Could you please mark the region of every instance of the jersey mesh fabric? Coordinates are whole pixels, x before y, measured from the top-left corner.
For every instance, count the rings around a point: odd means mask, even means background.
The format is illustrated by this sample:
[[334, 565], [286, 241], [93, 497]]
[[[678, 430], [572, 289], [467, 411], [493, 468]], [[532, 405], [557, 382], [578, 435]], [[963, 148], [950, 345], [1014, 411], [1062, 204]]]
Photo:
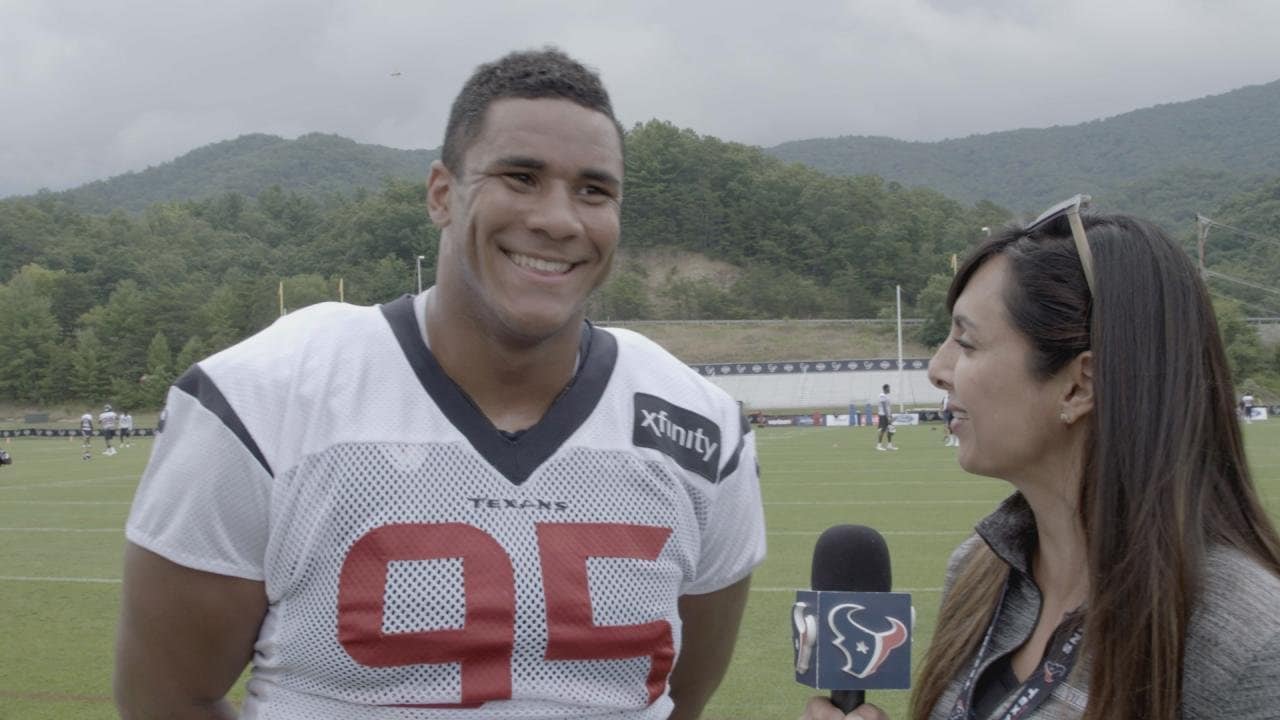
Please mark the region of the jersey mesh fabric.
[[[653, 664], [648, 649], [629, 657], [599, 658], [586, 651], [566, 659], [548, 659], [548, 615], [583, 607], [594, 627], [642, 626], [659, 620], [670, 626], [669, 652], [679, 652], [680, 628], [676, 599], [683, 592], [711, 592], [742, 578], [762, 559], [764, 538], [753, 443], [742, 433], [735, 403], [687, 368], [636, 338], [620, 336], [617, 365], [594, 411], [525, 482], [515, 485], [482, 456], [426, 393], [377, 310], [342, 306], [296, 312], [269, 330], [201, 364], [263, 454], [262, 463], [205, 407], [178, 390], [171, 391], [167, 424], [129, 520], [129, 539], [184, 565], [248, 577], [260, 568], [270, 606], [257, 642], [243, 718], [385, 719], [415, 718], [667, 717], [672, 706], [664, 691], [654, 701], [645, 685]], [[355, 615], [340, 602], [344, 591], [372, 599], [382, 617], [355, 638], [379, 652], [384, 638], [464, 629], [468, 608], [494, 605], [493, 598], [510, 596], [510, 700], [488, 702], [477, 708], [404, 707], [460, 703], [464, 669], [456, 660], [379, 665], [358, 660], [342, 630]], [[715, 483], [685, 470], [663, 453], [633, 445], [633, 392], [659, 393], [721, 425], [722, 467], [740, 445], [737, 470]], [[587, 545], [630, 528], [658, 528], [665, 538], [654, 560], [601, 554], [576, 560], [540, 555], [541, 532], [588, 525]], [[387, 532], [411, 535], [420, 529], [448, 531], [441, 541], [458, 547], [429, 557], [396, 551], [367, 567], [353, 558], [369, 537]], [[469, 573], [484, 565], [509, 566], [511, 588], [481, 586]], [[572, 562], [585, 566], [586, 596], [560, 586]], [[236, 526], [244, 516], [266, 528], [257, 534]], [[504, 621], [487, 618], [473, 627], [503, 630]], [[227, 538], [250, 537], [248, 542], [226, 548]]]
[[[362, 666], [350, 656], [334, 633], [316, 633], [314, 629], [338, 626], [334, 587], [353, 543], [373, 529], [398, 524], [459, 523], [478, 528], [496, 540], [511, 559], [516, 586], [512, 679], [515, 698], [577, 704], [581, 713], [597, 713], [610, 708], [643, 709], [648, 701], [645, 685], [650, 659], [546, 661], [547, 608], [536, 538], [537, 523], [613, 523], [671, 528], [690, 523], [675, 511], [680, 490], [669, 476], [655, 475], [650, 466], [625, 453], [574, 449], [551, 461], [523, 486], [514, 486], [491, 469], [464, 443], [409, 447], [401, 444], [336, 446], [277, 479], [271, 514], [280, 526], [306, 530], [286, 533], [268, 565], [267, 585], [277, 619], [275, 637], [259, 644], [261, 677], [305, 694], [328, 695], [359, 705], [458, 703], [461, 677], [456, 662], [381, 668]], [[634, 625], [665, 618], [679, 632], [671, 601], [696, 564], [698, 533], [681, 530], [655, 562], [597, 557], [587, 562], [592, 616], [601, 625]], [[434, 560], [416, 564], [418, 576], [431, 580], [409, 589], [388, 576], [383, 627], [424, 632], [463, 626], [462, 561]], [[486, 714], [498, 717], [526, 717], [516, 702], [485, 707]], [[531, 503], [527, 508], [491, 508], [477, 501], [493, 498]], [[565, 510], [539, 509], [538, 500], [566, 504]], [[440, 483], [441, 477], [466, 477], [466, 483]], [[404, 462], [409, 457], [421, 459], [416, 467]]]

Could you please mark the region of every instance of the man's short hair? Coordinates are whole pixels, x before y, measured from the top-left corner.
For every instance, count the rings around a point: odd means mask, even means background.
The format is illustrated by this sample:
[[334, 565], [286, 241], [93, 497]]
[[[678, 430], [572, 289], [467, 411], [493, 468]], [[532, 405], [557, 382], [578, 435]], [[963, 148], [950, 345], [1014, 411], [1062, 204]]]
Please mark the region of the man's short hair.
[[890, 389], [890, 385], [885, 383], [882, 387], [883, 391], [887, 393]]
[[600, 112], [608, 117], [618, 130], [620, 142], [624, 132], [613, 111], [609, 97], [597, 73], [571, 58], [557, 48], [547, 47], [541, 50], [513, 52], [493, 62], [480, 65], [467, 81], [452, 105], [447, 125], [441, 156], [444, 165], [455, 175], [462, 173], [463, 153], [481, 131], [485, 112], [494, 101], [507, 98], [532, 99], [551, 98], [568, 100], [588, 109]]

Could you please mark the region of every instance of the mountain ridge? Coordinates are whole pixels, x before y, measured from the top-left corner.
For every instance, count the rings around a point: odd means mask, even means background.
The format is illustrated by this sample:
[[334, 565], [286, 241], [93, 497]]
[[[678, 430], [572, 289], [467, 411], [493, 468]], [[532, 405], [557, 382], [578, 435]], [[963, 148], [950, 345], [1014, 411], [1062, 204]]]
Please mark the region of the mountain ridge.
[[926, 186], [965, 202], [989, 201], [1022, 212], [1035, 210], [1081, 190], [1103, 197], [1143, 178], [1184, 168], [1246, 176], [1280, 174], [1280, 133], [1275, 132], [1275, 118], [1280, 115], [1280, 84], [1279, 80], [1186, 101], [1164, 103], [1078, 124], [1000, 131], [932, 142], [904, 141], [878, 136], [845, 136], [792, 141], [764, 149], [768, 154], [836, 175], [875, 175], [907, 185]]

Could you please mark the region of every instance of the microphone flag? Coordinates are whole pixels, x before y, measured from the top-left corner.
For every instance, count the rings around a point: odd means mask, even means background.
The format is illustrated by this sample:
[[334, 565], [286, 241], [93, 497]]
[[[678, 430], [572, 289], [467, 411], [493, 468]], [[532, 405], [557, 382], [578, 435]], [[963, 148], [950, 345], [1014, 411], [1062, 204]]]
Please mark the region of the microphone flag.
[[818, 689], [838, 690], [905, 689], [910, 688], [912, 629], [911, 595], [907, 593], [891, 593], [798, 590], [792, 610], [792, 633], [795, 652], [795, 678], [797, 682]]

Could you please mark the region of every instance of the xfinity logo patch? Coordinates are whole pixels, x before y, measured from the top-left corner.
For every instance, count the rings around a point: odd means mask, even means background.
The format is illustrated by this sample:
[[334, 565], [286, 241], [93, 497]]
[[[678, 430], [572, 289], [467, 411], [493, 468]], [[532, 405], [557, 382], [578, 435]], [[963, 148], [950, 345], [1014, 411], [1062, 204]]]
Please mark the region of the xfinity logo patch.
[[714, 483], [718, 481], [721, 438], [719, 427], [711, 420], [652, 395], [637, 392], [634, 397], [635, 409], [633, 442], [636, 446], [651, 448], [669, 455], [681, 466], [700, 475]]

